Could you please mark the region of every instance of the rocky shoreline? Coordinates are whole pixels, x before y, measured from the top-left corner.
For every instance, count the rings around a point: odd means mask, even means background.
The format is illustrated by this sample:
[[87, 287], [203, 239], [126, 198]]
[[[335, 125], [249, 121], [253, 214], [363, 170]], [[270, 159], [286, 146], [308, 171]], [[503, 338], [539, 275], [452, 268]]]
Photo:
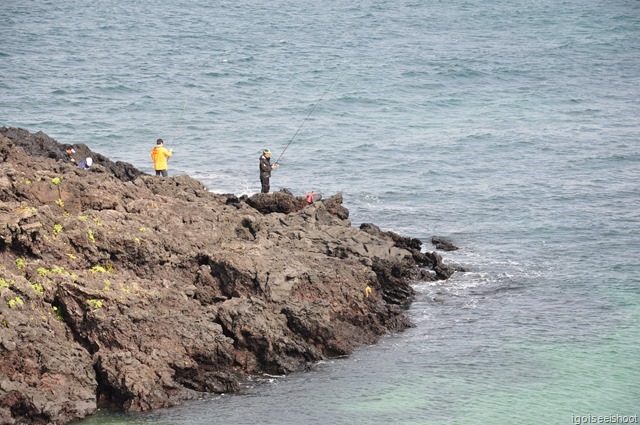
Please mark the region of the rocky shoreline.
[[171, 406], [206, 392], [222, 393], [237, 391], [243, 378], [259, 373], [281, 374], [299, 370], [318, 360], [351, 353], [358, 346], [375, 343], [380, 336], [413, 326], [403, 312], [415, 297], [411, 284], [417, 280], [445, 280], [454, 272], [436, 252], [423, 252], [421, 240], [384, 232], [372, 223], [353, 228], [340, 194], [310, 205], [287, 191], [243, 197], [210, 193], [203, 184], [187, 176], [162, 179], [142, 173], [130, 164], [112, 161], [82, 145], [74, 147], [80, 157], [93, 157], [94, 165], [87, 171], [66, 162], [63, 154], [69, 146], [59, 143], [44, 134], [3, 127], [0, 133], [0, 424], [64, 424], [94, 413], [98, 406], [111, 405], [126, 410], [144, 410]]

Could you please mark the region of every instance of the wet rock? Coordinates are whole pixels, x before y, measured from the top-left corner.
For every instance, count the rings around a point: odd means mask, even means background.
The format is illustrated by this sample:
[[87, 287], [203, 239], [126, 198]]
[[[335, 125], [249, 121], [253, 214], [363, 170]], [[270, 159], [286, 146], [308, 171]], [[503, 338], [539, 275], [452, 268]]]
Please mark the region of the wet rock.
[[432, 244], [438, 249], [446, 251], [454, 251], [460, 249], [452, 243], [449, 239], [442, 237], [437, 236], [433, 236], [431, 239]]

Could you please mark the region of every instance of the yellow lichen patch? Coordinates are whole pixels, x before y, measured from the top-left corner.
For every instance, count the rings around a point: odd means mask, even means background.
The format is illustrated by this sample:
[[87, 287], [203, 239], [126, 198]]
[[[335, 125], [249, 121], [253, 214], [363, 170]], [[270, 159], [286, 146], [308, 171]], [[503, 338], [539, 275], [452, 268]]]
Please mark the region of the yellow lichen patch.
[[89, 299], [87, 300], [86, 301], [87, 305], [94, 309], [98, 309], [102, 308], [103, 305], [102, 300], [94, 299]]
[[21, 270], [25, 268], [25, 261], [21, 258], [16, 258], [15, 263], [18, 270]]
[[22, 299], [18, 296], [17, 296], [12, 299], [8, 301], [8, 306], [12, 309], [16, 307], [20, 307], [24, 305], [24, 303]]
[[97, 266], [93, 266], [89, 271], [93, 274], [98, 273], [107, 273], [107, 269], [99, 265], [95, 265]]
[[8, 280], [8, 281], [4, 278], [0, 278], [0, 290], [7, 288], [8, 288], [15, 282], [12, 280]]
[[30, 281], [30, 284], [34, 291], [40, 294], [43, 294], [44, 292], [44, 288], [42, 284], [38, 283], [31, 283]]
[[48, 269], [44, 267], [38, 267], [36, 271], [39, 276], [44, 277], [45, 277], [51, 274], [64, 275], [68, 275], [73, 277], [73, 275], [69, 272], [64, 269], [65, 268], [60, 266], [56, 266], [51, 269]]

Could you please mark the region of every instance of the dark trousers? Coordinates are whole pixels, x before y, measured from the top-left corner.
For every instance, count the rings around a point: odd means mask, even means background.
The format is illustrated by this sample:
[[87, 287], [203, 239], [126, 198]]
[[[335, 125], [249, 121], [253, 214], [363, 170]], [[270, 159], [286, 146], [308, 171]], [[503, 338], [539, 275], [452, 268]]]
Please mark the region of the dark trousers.
[[270, 187], [270, 177], [262, 177], [261, 175], [260, 179], [261, 183], [261, 193], [269, 193]]
[[156, 176], [158, 176], [167, 177], [168, 175], [166, 168], [165, 170], [156, 170]]

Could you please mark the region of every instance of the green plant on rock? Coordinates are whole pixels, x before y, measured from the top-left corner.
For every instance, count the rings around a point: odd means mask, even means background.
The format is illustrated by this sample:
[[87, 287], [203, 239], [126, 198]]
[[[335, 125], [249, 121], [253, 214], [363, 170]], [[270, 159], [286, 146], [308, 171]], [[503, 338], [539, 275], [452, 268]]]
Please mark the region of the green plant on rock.
[[5, 278], [0, 278], [0, 290], [5, 288], [9, 288], [13, 283], [13, 280], [8, 280], [10, 281], [5, 280]]
[[53, 306], [54, 315], [60, 320], [63, 320], [61, 309], [55, 306]]
[[96, 309], [101, 309], [103, 305], [101, 300], [95, 299], [87, 299], [86, 301], [87, 305], [91, 307], [95, 310]]
[[110, 289], [111, 283], [109, 279], [106, 279], [104, 280], [105, 286], [103, 289], [105, 291], [109, 291]]
[[42, 284], [38, 283], [32, 283], [30, 282], [31, 287], [35, 290], [34, 291], [42, 295], [44, 292], [44, 288]]
[[61, 182], [62, 178], [63, 177], [55, 177], [51, 179], [51, 181], [54, 185], [58, 185]]
[[56, 274], [67, 274], [69, 273], [65, 272], [64, 268], [60, 266], [57, 266], [51, 269], [51, 273]]
[[57, 235], [62, 232], [63, 228], [63, 226], [59, 224], [55, 224], [53, 227], [53, 234], [56, 235]]
[[23, 270], [25, 267], [25, 263], [24, 259], [20, 258], [16, 258], [15, 262], [16, 266], [19, 270]]
[[45, 277], [51, 274], [65, 274], [70, 275], [70, 273], [64, 270], [64, 267], [58, 266], [51, 268], [50, 270], [43, 267], [38, 267], [36, 271], [39, 276]]
[[88, 229], [88, 236], [91, 242], [94, 243], [95, 243], [95, 239], [93, 231], [90, 229]]
[[24, 303], [22, 299], [18, 296], [17, 296], [12, 299], [8, 301], [8, 306], [12, 309], [16, 307], [16, 306], [20, 306], [24, 305]]
[[60, 198], [58, 198], [55, 202], [56, 204], [62, 208], [64, 208], [64, 201]]
[[96, 265], [90, 269], [90, 272], [94, 274], [97, 273], [107, 273], [107, 269], [99, 265]]

